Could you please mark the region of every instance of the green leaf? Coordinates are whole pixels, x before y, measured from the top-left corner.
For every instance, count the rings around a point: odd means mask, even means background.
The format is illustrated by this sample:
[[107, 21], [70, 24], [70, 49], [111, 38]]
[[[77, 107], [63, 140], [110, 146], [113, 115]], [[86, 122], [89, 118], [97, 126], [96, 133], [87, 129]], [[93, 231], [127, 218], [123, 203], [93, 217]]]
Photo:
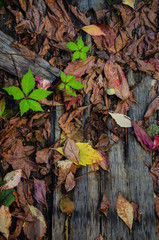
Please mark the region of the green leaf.
[[73, 75], [68, 75], [66, 80], [67, 84], [68, 82], [75, 79], [77, 77]]
[[77, 51], [75, 52], [74, 52], [72, 60], [73, 61], [77, 59], [79, 59], [80, 55], [80, 53], [81, 52]]
[[35, 100], [40, 100], [45, 99], [48, 95], [52, 93], [52, 91], [48, 91], [44, 89], [40, 89], [40, 88], [35, 90], [27, 97], [30, 98], [31, 98]]
[[3, 205], [9, 207], [15, 200], [15, 196], [14, 198], [13, 192], [15, 192], [15, 189], [7, 189], [9, 190], [4, 190], [1, 192], [0, 193], [0, 205]]
[[66, 84], [65, 90], [66, 88], [66, 93], [68, 94], [76, 97], [77, 96], [75, 92], [68, 86]]
[[89, 51], [90, 47], [91, 46], [84, 46], [81, 50], [81, 52], [85, 52], [85, 53]]
[[22, 88], [25, 94], [27, 95], [32, 91], [35, 86], [35, 79], [31, 71], [30, 66], [28, 70], [28, 71], [23, 77], [21, 82], [22, 86]]
[[64, 89], [65, 88], [65, 84], [63, 83], [62, 83], [58, 85], [57, 89], [60, 90]]
[[34, 111], [42, 111], [43, 112], [44, 111], [41, 106], [39, 102], [29, 99], [27, 100], [29, 108], [33, 110]]
[[60, 76], [62, 81], [65, 82], [66, 82], [66, 77], [67, 77], [65, 73], [62, 71], [61, 72], [61, 76]]
[[19, 107], [20, 105], [20, 108], [21, 116], [30, 109], [28, 104], [28, 100], [24, 99], [20, 102]]
[[13, 96], [13, 99], [16, 100], [23, 99], [25, 97], [23, 93], [20, 88], [13, 86], [9, 86], [11, 87], [3, 88], [6, 92], [7, 91], [8, 94]]
[[78, 50], [78, 49], [77, 45], [73, 42], [69, 42], [68, 44], [67, 42], [67, 46], [70, 50], [74, 51]]
[[77, 90], [82, 88], [86, 86], [82, 85], [79, 81], [73, 80], [75, 81], [71, 81], [66, 85], [69, 86]]
[[79, 37], [81, 38], [77, 41], [78, 49], [80, 50], [84, 47], [84, 43], [82, 39], [82, 37]]
[[85, 52], [81, 52], [80, 55], [81, 58], [85, 63], [87, 56]]
[[0, 116], [3, 116], [5, 109], [6, 101], [5, 103], [5, 98], [3, 97], [0, 101]]

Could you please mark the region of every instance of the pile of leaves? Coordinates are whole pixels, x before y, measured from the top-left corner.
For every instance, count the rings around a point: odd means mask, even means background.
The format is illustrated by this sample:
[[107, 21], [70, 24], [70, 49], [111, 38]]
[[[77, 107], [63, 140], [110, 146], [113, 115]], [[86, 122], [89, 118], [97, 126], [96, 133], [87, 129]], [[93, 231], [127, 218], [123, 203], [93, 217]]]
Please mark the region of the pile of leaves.
[[[86, 87], [76, 91], [76, 96], [70, 96], [64, 91], [57, 90], [57, 85], [50, 85], [48, 80], [36, 77], [37, 81], [41, 88], [53, 90], [53, 99], [47, 99], [43, 101], [45, 112], [33, 114], [31, 111], [23, 117], [1, 118], [0, 144], [1, 166], [4, 177], [1, 184], [0, 201], [0, 221], [5, 223], [0, 225], [0, 230], [5, 238], [16, 239], [21, 233], [22, 229], [28, 239], [42, 239], [46, 232], [46, 222], [42, 213], [36, 205], [41, 204], [45, 206], [45, 214], [48, 209], [47, 198], [49, 194], [48, 182], [51, 182], [52, 173], [57, 176], [57, 186], [64, 184], [66, 192], [72, 191], [78, 181], [78, 169], [89, 165], [93, 172], [102, 169], [110, 173], [107, 151], [126, 134], [125, 129], [133, 127], [137, 139], [145, 150], [154, 152], [154, 161], [153, 166], [149, 166], [155, 188], [159, 185], [158, 177], [159, 123], [150, 124], [151, 119], [159, 109], [159, 62], [158, 58], [159, 36], [157, 23], [158, 5], [156, 0], [150, 3], [144, 2], [139, 3], [135, 10], [130, 6], [122, 4], [113, 5], [111, 11], [104, 10], [92, 11], [92, 24], [90, 25], [86, 16], [76, 7], [68, 4], [64, 5], [63, 0], [53, 1], [46, 0], [41, 3], [32, 0], [26, 1], [16, 0], [12, 1], [5, 0], [5, 7], [12, 14], [8, 26], [13, 25], [19, 38], [14, 47], [18, 48], [24, 56], [34, 59], [37, 54], [49, 61], [52, 66], [56, 66], [67, 75], [74, 75], [79, 83]], [[142, 71], [154, 77], [154, 84], [151, 90], [152, 101], [148, 107], [143, 120], [138, 123], [133, 122], [127, 115], [132, 103], [136, 101], [135, 95], [129, 85], [125, 74], [129, 69]], [[123, 219], [131, 231], [133, 220], [141, 221], [139, 206], [134, 203], [130, 203], [119, 193], [116, 206], [118, 215]], [[85, 61], [78, 59], [71, 61], [72, 53], [67, 45], [69, 41], [77, 42], [81, 35], [85, 36], [86, 31], [92, 38], [92, 45]], [[51, 125], [50, 120], [53, 110], [53, 106], [61, 105], [65, 110], [58, 122], [61, 129], [60, 140], [51, 145]], [[104, 194], [100, 209], [106, 216], [110, 204], [107, 198]], [[159, 196], [156, 195], [155, 201], [156, 211], [158, 216]], [[97, 238], [102, 240], [102, 235]], [[62, 80], [58, 79], [58, 85]], [[87, 120], [83, 119], [84, 114]]]

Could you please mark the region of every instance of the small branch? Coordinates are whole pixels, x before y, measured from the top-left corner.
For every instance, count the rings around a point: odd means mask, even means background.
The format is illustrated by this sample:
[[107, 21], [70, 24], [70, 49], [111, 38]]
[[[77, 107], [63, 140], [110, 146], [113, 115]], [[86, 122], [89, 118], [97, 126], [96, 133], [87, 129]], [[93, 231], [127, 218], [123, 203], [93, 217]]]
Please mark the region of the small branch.
[[94, 171], [90, 171], [90, 172], [84, 174], [74, 179], [75, 180], [77, 180], [83, 177], [88, 175], [89, 174], [94, 173]]

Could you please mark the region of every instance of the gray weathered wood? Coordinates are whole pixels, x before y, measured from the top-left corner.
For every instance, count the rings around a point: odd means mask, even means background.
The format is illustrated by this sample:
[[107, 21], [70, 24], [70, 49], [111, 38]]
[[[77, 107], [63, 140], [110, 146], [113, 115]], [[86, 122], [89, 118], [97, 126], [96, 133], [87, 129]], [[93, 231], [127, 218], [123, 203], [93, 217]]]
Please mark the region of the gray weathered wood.
[[17, 73], [12, 59], [10, 53], [13, 57], [20, 77], [22, 77], [28, 71], [29, 65], [31, 69], [33, 74], [37, 76], [45, 78], [52, 81], [55, 80], [56, 76], [59, 76], [59, 69], [55, 68], [52, 67], [47, 61], [43, 59], [38, 56], [36, 56], [34, 60], [29, 59], [23, 56], [22, 56], [21, 52], [11, 46], [11, 44], [16, 41], [11, 37], [5, 34], [1, 31], [0, 32], [0, 69], [1, 69], [7, 72], [16, 76], [17, 76]]

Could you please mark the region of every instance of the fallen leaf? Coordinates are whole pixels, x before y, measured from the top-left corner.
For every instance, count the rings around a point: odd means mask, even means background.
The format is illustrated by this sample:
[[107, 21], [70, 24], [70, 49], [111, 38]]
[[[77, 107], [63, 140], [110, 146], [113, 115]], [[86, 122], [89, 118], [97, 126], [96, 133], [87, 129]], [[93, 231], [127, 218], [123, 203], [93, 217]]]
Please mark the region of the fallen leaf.
[[61, 212], [67, 214], [68, 215], [74, 211], [74, 203], [67, 197], [63, 198], [60, 200], [60, 208]]
[[64, 71], [66, 73], [64, 74], [71, 75], [75, 75], [76, 77], [80, 77], [84, 75], [86, 73], [90, 73], [93, 68], [95, 61], [96, 58], [94, 56], [90, 56], [89, 58], [88, 56], [85, 62], [82, 60], [76, 60], [72, 62], [69, 62], [67, 66]]
[[140, 224], [141, 222], [141, 213], [139, 207], [139, 205], [133, 202], [131, 202], [131, 206], [133, 207], [133, 218], [134, 220], [139, 222]]
[[85, 14], [84, 14], [75, 6], [69, 4], [69, 7], [71, 11], [75, 16], [82, 24], [87, 25], [89, 24], [89, 20], [86, 18]]
[[122, 114], [116, 113], [112, 113], [108, 112], [115, 121], [120, 127], [124, 127], [127, 128], [132, 127], [131, 120], [128, 116]]
[[94, 25], [90, 25], [82, 27], [82, 30], [89, 34], [89, 35], [94, 36], [103, 36], [101, 35], [105, 36], [105, 34], [98, 26]]
[[32, 215], [35, 219], [35, 221], [33, 222], [24, 222], [23, 227], [24, 232], [28, 239], [31, 240], [35, 239], [39, 239], [39, 240], [43, 238], [46, 232], [46, 228], [47, 228], [44, 217], [40, 210], [33, 206], [28, 204], [28, 206]]
[[136, 0], [122, 0], [122, 3], [129, 6], [134, 9], [135, 1]]
[[50, 168], [50, 164], [49, 161], [51, 158], [52, 156], [53, 158], [53, 149], [50, 149], [53, 147], [51, 146], [52, 147], [42, 149], [36, 152], [36, 162], [41, 164], [44, 163], [45, 163], [48, 169]]
[[104, 239], [100, 233], [99, 236], [94, 239], [95, 240], [104, 240]]
[[[100, 154], [87, 143], [79, 143], [81, 142], [75, 144], [78, 146], [78, 147], [80, 151], [80, 156], [79, 165], [83, 165], [84, 166], [103, 161], [104, 159]], [[63, 155], [64, 155], [63, 150], [63, 149], [61, 146], [60, 148], [56, 148], [56, 150], [62, 154]], [[76, 162], [73, 163], [77, 164]]]
[[71, 191], [76, 185], [76, 181], [74, 179], [74, 175], [71, 171], [67, 176], [65, 182], [65, 188], [67, 192]]
[[0, 232], [4, 235], [7, 240], [9, 236], [9, 229], [11, 225], [11, 214], [8, 207], [7, 207], [3, 205], [0, 208]]
[[155, 212], [158, 218], [159, 218], [159, 198], [155, 193], [154, 196], [154, 200]]
[[34, 195], [33, 195], [35, 199], [39, 204], [43, 204], [46, 205], [47, 208], [46, 195], [46, 186], [45, 181], [36, 179], [37, 178], [33, 178], [34, 180]]
[[134, 122], [132, 120], [132, 125], [134, 129], [134, 131], [138, 141], [140, 142], [142, 146], [145, 150], [149, 150], [149, 151], [154, 149], [155, 150], [154, 144], [150, 137], [149, 137], [145, 131]]
[[80, 160], [80, 152], [78, 147], [74, 141], [75, 140], [69, 139], [68, 138], [65, 142], [63, 149], [63, 152], [66, 157], [70, 160], [78, 164]]
[[12, 171], [6, 174], [4, 178], [4, 182], [5, 184], [2, 188], [2, 190], [6, 189], [10, 189], [16, 187], [19, 183], [21, 180], [22, 175], [22, 171], [21, 169], [17, 169], [19, 170]]
[[100, 151], [98, 151], [98, 152], [103, 159], [102, 161], [98, 161], [98, 165], [104, 170], [110, 172], [109, 163], [109, 159], [105, 154]]
[[159, 135], [157, 135], [156, 137], [155, 135], [154, 141], [154, 145], [155, 147], [159, 147]]
[[106, 217], [107, 217], [107, 213], [109, 206], [110, 208], [110, 203], [108, 199], [104, 193], [103, 196], [101, 203], [100, 202], [100, 206], [99, 211], [103, 212]]
[[133, 208], [129, 202], [123, 197], [122, 196], [120, 192], [119, 191], [118, 198], [116, 203], [116, 207], [118, 215], [125, 223], [129, 228], [131, 233], [133, 222]]
[[147, 120], [148, 119], [153, 115], [154, 111], [159, 110], [159, 95], [158, 97], [154, 99], [152, 103], [149, 105], [147, 110], [144, 116], [144, 119]]
[[126, 78], [124, 74], [124, 73], [119, 65], [110, 60], [108, 60], [105, 65], [104, 70], [105, 75], [108, 81], [108, 89], [114, 89], [115, 93], [116, 96], [120, 98], [125, 100], [126, 99], [130, 96], [129, 86]]
[[51, 85], [50, 81], [46, 79], [44, 79], [40, 77], [35, 76], [36, 88], [39, 88], [47, 90]]

